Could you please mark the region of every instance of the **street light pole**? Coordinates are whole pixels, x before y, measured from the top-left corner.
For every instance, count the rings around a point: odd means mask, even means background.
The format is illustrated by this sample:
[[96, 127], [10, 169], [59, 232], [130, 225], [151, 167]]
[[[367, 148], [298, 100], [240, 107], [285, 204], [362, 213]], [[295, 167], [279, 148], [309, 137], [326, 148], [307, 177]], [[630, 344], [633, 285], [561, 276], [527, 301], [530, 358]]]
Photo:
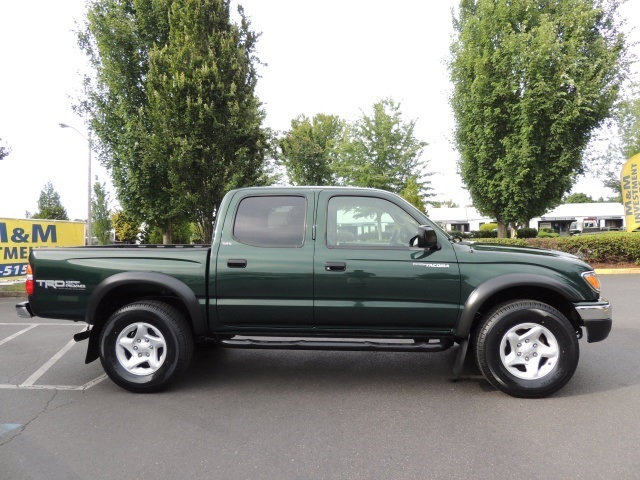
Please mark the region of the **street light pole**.
[[62, 128], [70, 128], [74, 130], [88, 142], [88, 187], [87, 194], [88, 200], [87, 213], [87, 245], [92, 245], [92, 181], [91, 177], [92, 143], [92, 134], [91, 130], [88, 130], [88, 137], [74, 127], [60, 122], [59, 126]]

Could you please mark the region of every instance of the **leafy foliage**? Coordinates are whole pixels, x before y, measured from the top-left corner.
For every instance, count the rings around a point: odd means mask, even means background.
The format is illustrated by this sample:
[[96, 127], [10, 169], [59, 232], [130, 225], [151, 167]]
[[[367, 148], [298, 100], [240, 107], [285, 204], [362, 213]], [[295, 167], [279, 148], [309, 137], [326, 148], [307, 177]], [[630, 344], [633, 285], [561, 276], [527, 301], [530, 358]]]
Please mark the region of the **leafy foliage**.
[[93, 186], [92, 207], [92, 233], [97, 239], [99, 245], [107, 245], [111, 243], [111, 238], [112, 222], [110, 216], [109, 204], [110, 199], [104, 183], [100, 183], [96, 181]]
[[140, 224], [137, 222], [124, 211], [116, 211], [111, 216], [111, 221], [115, 231], [116, 241], [128, 244], [134, 244], [138, 239], [140, 231]]
[[605, 129], [602, 140], [607, 142], [608, 148], [600, 157], [593, 160], [594, 166], [591, 170], [602, 180], [604, 185], [616, 193], [618, 197], [613, 200], [622, 202], [620, 174], [623, 164], [633, 156], [640, 153], [640, 84], [632, 84], [622, 100], [618, 103], [614, 112], [612, 125]]
[[459, 16], [455, 21], [457, 36], [452, 46], [451, 75], [454, 85], [452, 104], [456, 119], [456, 143], [461, 156], [460, 171], [477, 209], [484, 214], [498, 219], [500, 236], [504, 236], [507, 222], [525, 222], [559, 204], [564, 193], [570, 189], [576, 175], [582, 171], [582, 154], [593, 130], [609, 115], [625, 75], [626, 53], [625, 40], [619, 29], [616, 0], [549, 0], [542, 2], [531, 0], [461, 0]]
[[460, 206], [456, 202], [450, 199], [442, 201], [429, 201], [430, 204], [435, 208], [444, 208], [442, 207], [451, 208], [457, 208]]
[[625, 161], [640, 152], [640, 85], [635, 84], [631, 91], [632, 91], [631, 97], [625, 99], [621, 102], [616, 115], [621, 135], [621, 154]]
[[587, 263], [602, 263], [609, 264], [632, 263], [640, 266], [640, 233], [612, 232], [602, 234], [547, 238], [515, 239], [506, 239], [502, 238], [482, 241], [487, 242], [519, 246], [529, 246], [562, 251], [576, 255]]
[[217, 206], [228, 189], [264, 182], [264, 159], [267, 146], [267, 132], [260, 127], [264, 116], [254, 90], [257, 80], [255, 46], [258, 36], [252, 31], [243, 11], [239, 6], [240, 25], [230, 21], [230, 0], [94, 0], [89, 3], [87, 22], [79, 37], [80, 46], [88, 55], [95, 70], [95, 78], [86, 79], [86, 100], [77, 107], [91, 119], [91, 126], [100, 140], [101, 158], [110, 169], [120, 202], [130, 216], [162, 230], [164, 243], [171, 243], [173, 227], [188, 221], [196, 221], [205, 241], [210, 241]]
[[406, 186], [400, 194], [403, 198], [421, 211], [427, 213], [424, 202], [420, 193], [420, 185], [415, 177], [411, 177], [408, 181]]
[[51, 182], [47, 182], [41, 192], [37, 203], [38, 205], [38, 211], [31, 218], [38, 219], [63, 220], [69, 220], [66, 209], [61, 205], [60, 196], [55, 190]]
[[517, 230], [517, 238], [533, 238], [537, 237], [538, 231], [538, 230], [534, 228], [525, 227]]
[[[0, 160], [4, 159], [6, 157], [10, 154], [11, 150], [10, 148], [2, 145], [0, 145]], [[2, 140], [0, 137], [0, 142], [2, 142]]]
[[563, 198], [563, 204], [588, 203], [593, 203], [594, 199], [590, 196], [586, 194], [582, 193], [573, 193]]
[[481, 225], [480, 224], [479, 230], [482, 231], [492, 231], [497, 229], [499, 224], [491, 222], [489, 223], [485, 223]]
[[[188, 222], [183, 222], [174, 226], [173, 237], [173, 241], [177, 244], [190, 244], [193, 233], [193, 225]], [[163, 232], [157, 227], [145, 228], [141, 235], [141, 240], [143, 244], [161, 244], [163, 239]]]
[[416, 120], [404, 121], [400, 108], [402, 106], [391, 99], [385, 99], [374, 104], [372, 115], [363, 114], [361, 118], [348, 128], [346, 138], [341, 148], [340, 159], [336, 167], [336, 174], [342, 183], [355, 186], [377, 188], [400, 194], [412, 179], [418, 183], [421, 196], [431, 189], [427, 183], [416, 180], [425, 176], [426, 162], [420, 157], [427, 143], [416, 138], [414, 132]]
[[498, 234], [496, 229], [487, 230], [487, 229], [483, 230], [481, 227], [481, 229], [477, 231], [473, 231], [469, 232], [469, 238], [497, 238]]
[[331, 185], [335, 183], [334, 167], [337, 160], [338, 151], [346, 124], [335, 115], [317, 114], [311, 120], [302, 114], [291, 122], [291, 127], [278, 142], [280, 152], [279, 156], [285, 168], [290, 181], [295, 185]]

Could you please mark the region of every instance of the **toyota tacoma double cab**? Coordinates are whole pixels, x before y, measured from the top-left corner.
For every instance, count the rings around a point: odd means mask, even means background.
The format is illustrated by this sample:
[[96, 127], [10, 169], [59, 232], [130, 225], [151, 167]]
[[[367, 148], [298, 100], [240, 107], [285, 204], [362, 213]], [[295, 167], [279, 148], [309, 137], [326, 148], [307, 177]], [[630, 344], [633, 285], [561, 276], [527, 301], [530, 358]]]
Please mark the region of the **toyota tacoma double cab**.
[[398, 196], [385, 191], [344, 187], [264, 187], [231, 190], [224, 198], [217, 213], [211, 246], [125, 246], [34, 249], [30, 255], [26, 287], [29, 300], [16, 306], [19, 317], [42, 317], [88, 323], [87, 331], [76, 335], [76, 340], [88, 339], [87, 364], [99, 358], [108, 376], [121, 387], [138, 393], [162, 390], [188, 368], [195, 345], [205, 340], [227, 348], [245, 348], [420, 352], [438, 352], [456, 345], [457, 353], [452, 375], [458, 379], [469, 347], [482, 374], [496, 388], [515, 397], [544, 397], [557, 391], [569, 381], [578, 366], [580, 337], [585, 329], [588, 343], [606, 339], [612, 326], [610, 303], [600, 297], [600, 283], [593, 269], [574, 256], [555, 251], [467, 242], [452, 238], [418, 210]]

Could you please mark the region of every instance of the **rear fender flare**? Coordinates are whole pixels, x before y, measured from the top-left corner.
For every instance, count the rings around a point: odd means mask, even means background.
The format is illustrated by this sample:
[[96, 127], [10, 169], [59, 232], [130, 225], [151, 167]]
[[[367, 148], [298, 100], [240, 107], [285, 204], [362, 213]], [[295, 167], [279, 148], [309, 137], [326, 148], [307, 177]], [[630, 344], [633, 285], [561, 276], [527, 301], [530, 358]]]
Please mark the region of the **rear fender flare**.
[[[123, 272], [109, 277], [98, 284], [91, 295], [87, 305], [85, 321], [93, 326], [93, 321], [104, 297], [116, 288], [133, 284], [137, 285], [144, 284], [160, 287], [172, 291], [183, 303], [189, 313], [195, 336], [204, 335], [208, 331], [206, 321], [204, 317], [197, 298], [194, 293], [186, 284], [175, 278], [164, 274], [151, 272]], [[100, 328], [92, 328], [89, 339], [89, 343], [85, 363], [90, 363], [98, 358], [98, 341], [100, 333]]]

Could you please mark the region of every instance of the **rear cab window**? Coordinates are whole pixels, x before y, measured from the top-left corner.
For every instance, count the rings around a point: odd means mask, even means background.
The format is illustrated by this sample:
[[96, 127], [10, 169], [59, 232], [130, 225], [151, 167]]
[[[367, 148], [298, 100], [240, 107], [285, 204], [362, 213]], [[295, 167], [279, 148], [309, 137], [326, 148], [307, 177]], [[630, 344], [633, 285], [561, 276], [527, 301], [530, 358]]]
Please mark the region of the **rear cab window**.
[[233, 231], [233, 238], [240, 243], [252, 246], [262, 247], [298, 248], [303, 246], [305, 239], [307, 202], [304, 196], [286, 196], [253, 196], [242, 199], [238, 206], [234, 220]]

